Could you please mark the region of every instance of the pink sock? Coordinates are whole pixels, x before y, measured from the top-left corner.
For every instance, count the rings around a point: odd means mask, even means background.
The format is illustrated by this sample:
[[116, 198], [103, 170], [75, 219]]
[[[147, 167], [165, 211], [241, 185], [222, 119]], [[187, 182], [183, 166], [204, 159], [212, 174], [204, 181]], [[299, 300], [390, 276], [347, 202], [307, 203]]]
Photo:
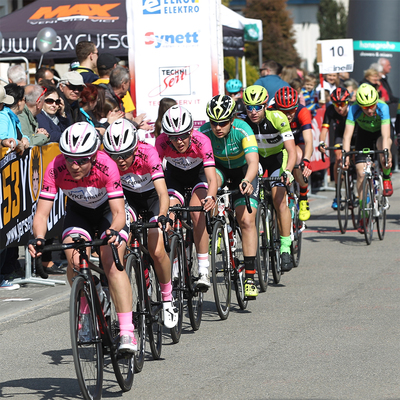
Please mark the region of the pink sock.
[[120, 336], [124, 335], [128, 335], [132, 337], [133, 337], [134, 326], [132, 322], [132, 312], [128, 312], [124, 313], [117, 313], [118, 318], [120, 327]]
[[162, 283], [160, 283], [161, 292], [163, 301], [172, 301], [173, 297], [172, 296], [172, 288], [171, 279], [170, 281], [164, 284]]
[[80, 300], [80, 313], [83, 314], [88, 314], [90, 313], [89, 306], [87, 300], [87, 299], [84, 295]]

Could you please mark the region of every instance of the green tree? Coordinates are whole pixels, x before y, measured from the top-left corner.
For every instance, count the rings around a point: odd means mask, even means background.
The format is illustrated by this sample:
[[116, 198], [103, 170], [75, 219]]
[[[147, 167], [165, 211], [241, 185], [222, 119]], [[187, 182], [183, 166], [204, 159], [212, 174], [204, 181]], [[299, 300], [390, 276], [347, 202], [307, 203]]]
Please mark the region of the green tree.
[[319, 40], [338, 39], [345, 38], [347, 29], [347, 14], [345, 8], [342, 3], [339, 3], [335, 0], [321, 0], [318, 9], [317, 16], [317, 20], [319, 25], [320, 31], [320, 35]]
[[[252, 85], [259, 77], [259, 71], [257, 66], [257, 68], [252, 65], [246, 60], [246, 78], [247, 86]], [[229, 74], [231, 80], [236, 78], [236, 61], [234, 57], [224, 57], [224, 67]], [[239, 78], [242, 82], [242, 66], [240, 61], [239, 64]]]
[[[244, 16], [248, 18], [261, 19], [263, 23], [263, 33], [262, 52], [263, 60], [272, 59], [283, 65], [293, 64], [298, 65], [301, 60], [295, 48], [295, 37], [293, 27], [293, 21], [286, 7], [286, 0], [247, 0], [246, 6], [243, 10]], [[246, 43], [246, 55], [253, 65], [258, 65], [258, 43]]]

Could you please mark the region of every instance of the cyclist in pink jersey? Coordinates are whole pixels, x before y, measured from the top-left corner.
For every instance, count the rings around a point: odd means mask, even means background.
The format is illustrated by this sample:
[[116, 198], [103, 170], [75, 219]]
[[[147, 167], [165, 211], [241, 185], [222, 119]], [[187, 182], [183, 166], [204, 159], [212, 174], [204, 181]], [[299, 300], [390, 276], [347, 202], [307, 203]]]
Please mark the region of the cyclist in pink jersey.
[[[133, 210], [132, 220], [136, 220], [137, 216], [145, 211], [149, 222], [158, 221], [161, 229], [163, 222], [169, 230], [169, 225], [166, 217], [170, 202], [159, 155], [154, 147], [149, 144], [138, 141], [138, 135], [137, 130], [132, 123], [125, 119], [119, 119], [111, 124], [107, 129], [103, 138], [104, 149], [117, 164], [125, 196], [130, 206]], [[160, 283], [163, 303], [163, 317], [164, 325], [168, 328], [173, 328], [178, 320], [178, 313], [173, 304], [170, 261], [164, 247], [162, 231], [158, 229], [150, 229], [148, 235], [148, 248], [150, 255], [154, 262], [154, 267]]]
[[[210, 211], [216, 206], [217, 180], [214, 158], [210, 139], [203, 134], [193, 129], [193, 119], [191, 113], [183, 107], [176, 105], [168, 109], [165, 113], [162, 120], [162, 127], [163, 133], [156, 138], [156, 147], [161, 159], [166, 159], [165, 177], [171, 198], [171, 206], [184, 202], [184, 196], [185, 188], [193, 188], [189, 206], [204, 206], [204, 211]], [[205, 224], [205, 219], [203, 213], [191, 213], [194, 229], [194, 239], [198, 258], [199, 274], [198, 287], [209, 288], [210, 284], [208, 272], [209, 267], [208, 254], [209, 239]]]
[[[42, 188], [33, 222], [33, 232], [35, 239], [29, 242], [29, 250], [32, 257], [41, 256], [40, 247], [44, 244], [44, 240], [47, 230], [47, 220], [52, 208], [53, 203], [59, 188], [67, 197], [66, 212], [62, 237], [63, 243], [69, 243], [73, 241], [70, 235], [77, 234], [91, 241], [97, 229], [101, 237], [112, 236], [108, 243], [113, 242], [118, 245], [118, 252], [121, 260], [125, 252], [129, 228], [129, 222], [125, 208], [125, 202], [118, 169], [114, 162], [103, 151], [98, 151], [101, 141], [94, 127], [85, 122], [79, 122], [72, 125], [61, 134], [59, 147], [62, 154], [51, 161], [46, 170]], [[132, 294], [129, 279], [126, 273], [117, 269], [112, 255], [110, 246], [100, 246], [100, 254], [103, 267], [108, 279], [110, 293], [116, 308], [120, 326], [120, 352], [133, 353], [138, 348], [133, 333], [134, 327], [132, 323]], [[67, 277], [71, 285], [74, 274], [73, 267], [79, 264], [79, 254], [73, 250], [65, 250], [68, 263]], [[85, 330], [89, 328], [89, 319], [84, 319], [80, 333], [85, 336]], [[83, 315], [87, 305], [81, 303]]]

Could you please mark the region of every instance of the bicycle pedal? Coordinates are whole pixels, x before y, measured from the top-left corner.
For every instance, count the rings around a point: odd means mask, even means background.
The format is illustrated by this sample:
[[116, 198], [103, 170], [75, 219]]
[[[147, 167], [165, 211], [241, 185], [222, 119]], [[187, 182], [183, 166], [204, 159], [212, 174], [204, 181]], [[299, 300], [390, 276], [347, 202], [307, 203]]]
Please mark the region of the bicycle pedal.
[[248, 297], [244, 297], [244, 301], [253, 301], [257, 299], [257, 296], [252, 296]]

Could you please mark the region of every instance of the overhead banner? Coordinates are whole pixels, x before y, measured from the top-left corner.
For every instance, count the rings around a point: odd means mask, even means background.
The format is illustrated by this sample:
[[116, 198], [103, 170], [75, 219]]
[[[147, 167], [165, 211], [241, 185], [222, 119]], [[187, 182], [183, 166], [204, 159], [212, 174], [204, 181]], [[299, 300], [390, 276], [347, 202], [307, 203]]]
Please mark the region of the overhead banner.
[[237, 57], [244, 57], [244, 30], [232, 28], [227, 26], [223, 26], [223, 43], [224, 57], [230, 57], [228, 56]]
[[135, 104], [137, 114], [145, 113], [153, 122], [157, 118], [159, 102], [163, 97], [169, 97], [175, 99], [179, 105], [186, 107], [193, 115], [198, 124], [206, 120], [205, 108], [208, 101], [215, 95], [219, 93], [220, 87], [219, 77], [223, 77], [222, 25], [219, 19], [220, 2], [213, 0], [183, 0], [178, 2], [167, 0], [133, 0], [126, 2], [127, 14], [127, 26], [129, 49], [129, 69], [131, 76], [131, 94]]
[[[13, 152], [7, 153], [7, 149], [0, 149], [0, 250], [9, 247], [26, 245], [32, 236], [32, 224], [37, 202], [42, 185], [44, 173], [48, 164], [56, 155], [60, 154], [58, 143], [53, 143], [45, 146], [29, 148], [20, 156]], [[61, 233], [63, 216], [65, 212], [65, 197], [60, 189], [54, 202], [47, 224], [48, 233], [46, 237], [54, 237]]]

